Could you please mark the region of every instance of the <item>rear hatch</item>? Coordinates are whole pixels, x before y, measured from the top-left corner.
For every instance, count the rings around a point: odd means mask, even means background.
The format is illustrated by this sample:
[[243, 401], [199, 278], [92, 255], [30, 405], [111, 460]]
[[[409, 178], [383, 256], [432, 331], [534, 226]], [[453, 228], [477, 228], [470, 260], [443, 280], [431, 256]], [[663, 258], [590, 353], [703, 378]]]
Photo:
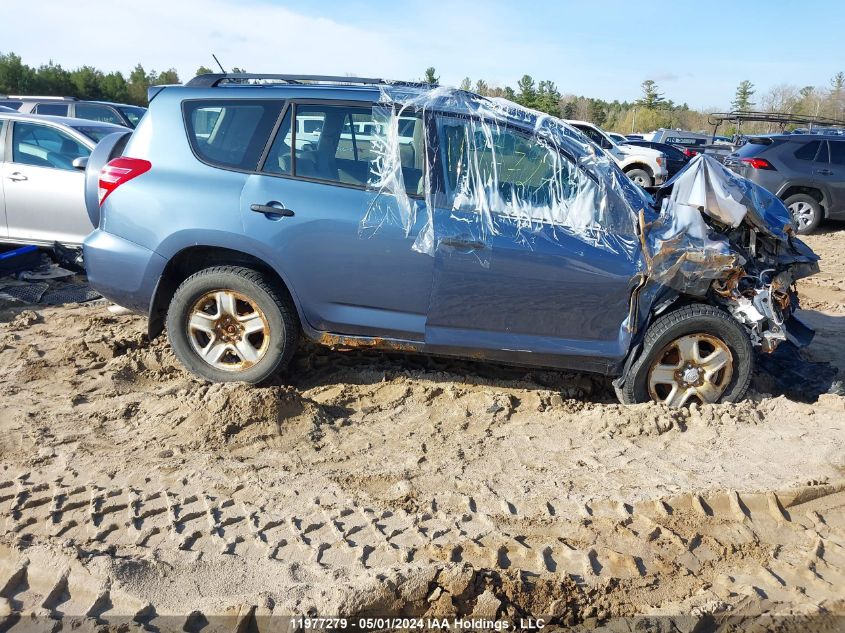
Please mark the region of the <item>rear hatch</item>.
[[773, 139], [769, 137], [750, 137], [745, 144], [740, 147], [734, 152], [725, 157], [723, 163], [728, 169], [744, 177], [748, 177], [754, 168], [750, 160], [757, 158], [773, 144]]

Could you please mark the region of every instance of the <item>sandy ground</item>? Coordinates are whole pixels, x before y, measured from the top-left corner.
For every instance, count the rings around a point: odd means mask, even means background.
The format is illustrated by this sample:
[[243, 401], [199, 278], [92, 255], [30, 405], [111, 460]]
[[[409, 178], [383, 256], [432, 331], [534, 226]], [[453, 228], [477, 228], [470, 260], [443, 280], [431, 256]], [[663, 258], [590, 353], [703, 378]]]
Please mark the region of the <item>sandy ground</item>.
[[745, 402], [672, 411], [653, 405], [616, 405], [608, 381], [599, 377], [391, 354], [340, 352], [305, 346], [275, 385], [257, 388], [200, 384], [181, 370], [164, 341], [146, 342], [142, 318], [109, 314], [104, 305], [0, 308], [0, 630], [39, 629], [60, 616], [77, 618], [79, 627], [158, 630], [271, 630], [274, 616], [300, 614], [500, 617], [545, 616], [562, 625], [641, 631], [633, 617], [692, 616], [678, 631], [737, 618], [780, 617], [777, 627], [796, 622], [842, 626], [845, 613], [845, 398], [833, 368], [845, 373], [845, 235], [837, 226], [807, 240], [823, 257], [822, 274], [801, 284], [806, 319], [819, 329], [815, 342], [789, 368], [765, 361]]

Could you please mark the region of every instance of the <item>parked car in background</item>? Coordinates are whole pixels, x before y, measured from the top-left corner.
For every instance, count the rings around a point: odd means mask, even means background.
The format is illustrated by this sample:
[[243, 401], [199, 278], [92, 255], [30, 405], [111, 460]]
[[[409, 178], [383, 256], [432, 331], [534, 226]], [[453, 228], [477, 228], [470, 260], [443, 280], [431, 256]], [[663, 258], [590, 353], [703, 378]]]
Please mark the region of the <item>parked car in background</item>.
[[607, 136], [613, 140], [617, 144], [623, 144], [627, 143], [628, 139], [623, 135], [618, 133], [612, 132], [606, 132]]
[[122, 126], [77, 119], [0, 112], [0, 214], [0, 242], [28, 244], [51, 245], [56, 242], [71, 246], [79, 246], [93, 227], [88, 215], [84, 197], [84, 169], [88, 158], [99, 140], [112, 133], [127, 130]]
[[601, 129], [589, 122], [573, 120], [566, 120], [566, 122], [576, 128], [610, 155], [631, 180], [642, 187], [650, 187], [662, 184], [668, 177], [665, 157], [659, 152], [652, 149], [627, 145], [618, 145]]
[[0, 105], [0, 112], [15, 112], [18, 111], [14, 109], [9, 107]]
[[134, 129], [142, 116], [146, 113], [146, 108], [127, 104], [123, 104], [104, 101], [85, 101], [70, 97], [26, 96], [10, 96], [0, 99], [0, 105], [5, 105], [23, 113], [76, 118], [115, 124]]
[[790, 134], [753, 137], [749, 137], [746, 143], [724, 160], [726, 167], [765, 188], [782, 199], [792, 215], [798, 233], [806, 234], [814, 231], [825, 218], [845, 219], [845, 139], [838, 135]]
[[646, 140], [643, 135], [639, 134], [629, 134], [625, 136], [626, 140]]
[[665, 129], [661, 128], [654, 132], [650, 140], [654, 142], [664, 143], [688, 148], [701, 150], [701, 147], [710, 143], [711, 139], [709, 135], [681, 130], [669, 129]]
[[661, 152], [666, 158], [666, 163], [668, 174], [668, 179], [672, 177], [688, 163], [694, 155], [690, 152], [668, 144], [641, 140], [628, 140], [627, 144], [633, 146], [650, 148]]
[[[782, 234], [781, 217], [758, 215], [751, 183], [729, 183], [724, 168], [703, 156], [696, 159], [706, 182], [716, 179], [749, 204], [750, 223], [731, 206], [735, 222], [730, 232], [711, 224], [683, 197], [691, 185], [663, 193], [663, 212], [658, 215], [651, 198], [624, 176], [613, 158], [563, 122], [500, 99], [495, 101], [468, 92], [363, 78], [236, 74], [199, 76], [185, 85], [159, 88], [137, 130], [103, 140], [89, 161], [86, 199], [99, 227], [85, 240], [84, 255], [90, 284], [110, 300], [147, 316], [151, 340], [165, 329], [173, 351], [186, 368], [204, 380], [260, 383], [289, 362], [302, 332], [315, 342], [342, 347], [364, 346], [619, 375], [614, 384], [623, 403], [656, 400], [670, 405], [736, 400], [744, 395], [751, 377], [752, 345], [772, 350], [796, 324], [792, 279], [817, 272], [816, 257], [805, 245]], [[300, 122], [322, 120], [309, 131], [309, 147], [295, 143]], [[766, 300], [765, 316], [735, 289]], [[354, 128], [360, 123], [376, 142], [359, 144]], [[798, 327], [797, 334], [808, 343], [812, 331]], [[760, 246], [748, 256], [748, 239]], [[726, 251], [737, 265], [725, 267]], [[675, 223], [673, 208], [685, 216]]]

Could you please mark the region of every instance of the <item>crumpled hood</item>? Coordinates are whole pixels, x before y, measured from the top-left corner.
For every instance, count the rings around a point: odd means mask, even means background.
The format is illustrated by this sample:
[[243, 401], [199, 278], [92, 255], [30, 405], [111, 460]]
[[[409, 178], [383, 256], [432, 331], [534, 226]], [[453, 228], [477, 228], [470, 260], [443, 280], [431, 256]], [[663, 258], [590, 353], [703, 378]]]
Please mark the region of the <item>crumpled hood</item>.
[[[815, 265], [819, 258], [811, 249], [794, 235], [788, 210], [776, 196], [759, 186], [727, 169], [711, 156], [700, 154], [655, 193], [655, 204], [659, 213], [657, 218], [643, 227], [645, 255], [651, 277], [663, 284], [689, 294], [703, 295], [712, 280], [724, 278], [764, 250], [772, 265], [809, 264], [796, 271], [795, 279], [818, 271]], [[740, 229], [753, 229], [760, 243], [743, 239]]]

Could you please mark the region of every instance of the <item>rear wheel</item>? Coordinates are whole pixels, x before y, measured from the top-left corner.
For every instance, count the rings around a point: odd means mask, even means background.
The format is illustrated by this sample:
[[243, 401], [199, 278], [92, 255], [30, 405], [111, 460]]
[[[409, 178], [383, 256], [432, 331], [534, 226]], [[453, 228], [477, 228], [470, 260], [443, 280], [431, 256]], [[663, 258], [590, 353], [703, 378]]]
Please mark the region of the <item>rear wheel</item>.
[[807, 234], [812, 232], [818, 227], [822, 220], [823, 216], [821, 206], [817, 200], [808, 194], [796, 194], [787, 198], [784, 202], [790, 213], [797, 233], [802, 234]]
[[693, 304], [671, 312], [657, 319], [646, 334], [641, 355], [629, 370], [621, 390], [621, 401], [626, 404], [653, 401], [672, 407], [680, 407], [695, 401], [699, 404], [736, 401], [744, 396], [749, 384], [753, 367], [753, 354], [749, 338], [742, 326], [726, 312], [709, 305]]
[[626, 171], [626, 175], [636, 184], [644, 188], [653, 186], [653, 179], [650, 173], [644, 169], [637, 168]]
[[213, 382], [235, 382], [260, 383], [287, 363], [295, 348], [299, 327], [295, 310], [286, 296], [282, 295], [257, 271], [240, 267], [221, 266], [203, 270], [186, 279], [178, 288], [168, 308], [167, 319], [168, 336], [175, 355], [193, 374]]

